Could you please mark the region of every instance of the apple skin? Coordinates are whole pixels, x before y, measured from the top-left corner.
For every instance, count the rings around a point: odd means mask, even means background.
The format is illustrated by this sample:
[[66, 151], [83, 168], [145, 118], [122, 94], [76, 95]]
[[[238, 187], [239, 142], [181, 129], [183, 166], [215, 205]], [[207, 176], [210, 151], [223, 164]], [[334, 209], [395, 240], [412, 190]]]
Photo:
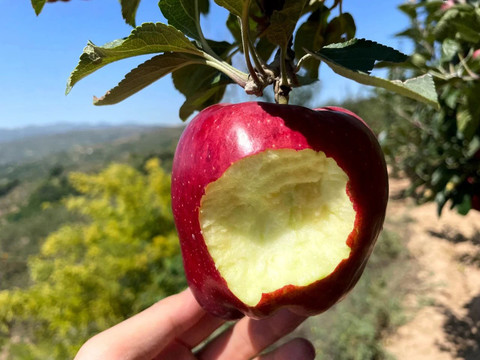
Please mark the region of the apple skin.
[[[359, 117], [347, 110], [335, 107], [313, 110], [300, 106], [255, 102], [236, 104], [217, 104], [202, 110], [188, 125], [180, 138], [174, 158], [172, 173], [172, 209], [180, 241], [187, 281], [196, 299], [205, 310], [223, 319], [236, 319], [246, 315], [257, 319], [267, 317], [280, 308], [285, 307], [298, 314], [308, 316], [318, 314], [326, 310], [343, 298], [355, 285], [362, 273], [383, 225], [388, 197], [388, 177], [384, 157], [375, 135]], [[267, 149], [311, 149], [324, 152], [328, 157], [332, 157], [348, 176], [347, 191], [353, 203], [356, 214], [354, 229], [346, 242], [351, 248], [350, 256], [339, 264], [332, 274], [307, 286], [288, 285], [272, 293], [264, 294], [256, 306], [248, 306], [242, 302], [229, 290], [226, 282], [217, 270], [205, 244], [200, 228], [199, 215], [200, 202], [208, 184], [218, 179], [230, 165], [243, 158], [261, 152]]]
[[476, 194], [472, 196], [471, 205], [472, 209], [477, 210], [475, 211], [480, 211], [480, 195]]
[[[480, 211], [480, 186], [478, 183], [475, 187], [475, 178], [472, 176], [467, 178], [467, 183], [472, 186], [474, 186], [473, 194], [471, 196], [471, 209], [473, 209], [477, 211]], [[480, 159], [480, 150], [479, 150], [474, 154], [473, 158], [476, 159]]]

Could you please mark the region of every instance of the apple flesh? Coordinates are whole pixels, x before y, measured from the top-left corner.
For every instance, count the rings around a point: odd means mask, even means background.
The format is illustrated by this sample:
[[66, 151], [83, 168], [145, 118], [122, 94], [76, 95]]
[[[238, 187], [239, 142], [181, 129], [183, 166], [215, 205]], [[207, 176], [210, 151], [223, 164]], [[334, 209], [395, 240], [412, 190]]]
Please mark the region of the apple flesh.
[[281, 307], [288, 307], [296, 313], [309, 316], [324, 311], [343, 298], [359, 279], [383, 225], [388, 195], [388, 180], [384, 157], [374, 134], [360, 118], [347, 110], [333, 107], [313, 110], [298, 106], [252, 102], [240, 104], [221, 104], [212, 106], [199, 113], [184, 130], [175, 154], [172, 172], [172, 208], [180, 240], [187, 280], [198, 302], [210, 313], [226, 319], [234, 319], [246, 315], [256, 318], [268, 316]]

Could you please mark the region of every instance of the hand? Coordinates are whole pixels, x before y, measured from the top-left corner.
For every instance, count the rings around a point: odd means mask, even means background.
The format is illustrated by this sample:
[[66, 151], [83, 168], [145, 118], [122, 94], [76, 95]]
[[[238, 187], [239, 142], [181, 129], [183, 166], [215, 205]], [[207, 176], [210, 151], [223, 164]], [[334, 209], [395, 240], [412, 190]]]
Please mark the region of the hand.
[[[225, 322], [205, 312], [195, 300], [190, 290], [188, 289], [180, 293], [166, 298], [140, 313], [93, 337], [84, 344], [76, 356], [75, 360], [173, 360], [246, 360], [256, 356], [264, 349], [292, 331], [306, 319], [287, 310], [281, 310], [268, 319], [254, 320], [247, 317], [241, 319], [226, 331], [220, 334], [194, 354], [192, 350]], [[305, 339], [297, 338], [284, 344], [271, 352], [254, 358], [260, 360], [274, 359], [278, 360], [285, 359], [307, 360], [314, 359], [315, 353], [312, 344]]]

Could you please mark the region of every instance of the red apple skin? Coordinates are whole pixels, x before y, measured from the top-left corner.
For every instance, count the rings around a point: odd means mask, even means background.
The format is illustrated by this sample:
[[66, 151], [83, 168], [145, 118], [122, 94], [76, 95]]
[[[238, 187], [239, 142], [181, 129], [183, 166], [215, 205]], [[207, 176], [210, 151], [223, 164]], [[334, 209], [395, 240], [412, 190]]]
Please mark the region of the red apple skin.
[[480, 211], [480, 195], [476, 194], [472, 196], [471, 205], [472, 209], [479, 211]]
[[[298, 106], [255, 102], [237, 104], [216, 104], [200, 112], [185, 129], [179, 141], [174, 159], [172, 173], [172, 206], [181, 246], [187, 281], [197, 300], [206, 311], [225, 319], [235, 319], [247, 315], [253, 318], [267, 317], [280, 308], [285, 307], [298, 314], [308, 316], [321, 313], [343, 298], [355, 285], [362, 273], [383, 225], [388, 197], [388, 177], [384, 157], [376, 137], [361, 119], [347, 110], [339, 108], [313, 110]], [[348, 176], [347, 190], [356, 211], [355, 226], [346, 243], [351, 247], [350, 257], [342, 261], [332, 274], [307, 286], [286, 286], [272, 293], [264, 294], [257, 306], [247, 306], [229, 290], [226, 282], [217, 270], [204, 242], [199, 223], [200, 201], [208, 184], [216, 180], [234, 163], [242, 158], [256, 154], [267, 149], [311, 149], [324, 152], [328, 157], [332, 157]]]

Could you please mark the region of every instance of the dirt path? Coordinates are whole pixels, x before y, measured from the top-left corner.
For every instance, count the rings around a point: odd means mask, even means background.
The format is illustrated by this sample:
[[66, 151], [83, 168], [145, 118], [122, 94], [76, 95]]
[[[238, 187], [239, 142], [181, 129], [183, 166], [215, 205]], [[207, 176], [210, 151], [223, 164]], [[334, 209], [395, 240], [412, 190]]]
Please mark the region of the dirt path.
[[[418, 276], [406, 301], [407, 309], [407, 322], [392, 336], [386, 339], [386, 348], [399, 360], [446, 360], [457, 359], [480, 360], [480, 212], [472, 211], [464, 217], [445, 208], [441, 218], [436, 216], [436, 205], [430, 204], [416, 207], [411, 200], [392, 200], [389, 205], [388, 215], [390, 219], [397, 217], [408, 217], [410, 221], [405, 229], [395, 229], [409, 238], [407, 244], [412, 256], [412, 264], [419, 264]], [[391, 191], [393, 195], [407, 185], [404, 181], [392, 180]]]

